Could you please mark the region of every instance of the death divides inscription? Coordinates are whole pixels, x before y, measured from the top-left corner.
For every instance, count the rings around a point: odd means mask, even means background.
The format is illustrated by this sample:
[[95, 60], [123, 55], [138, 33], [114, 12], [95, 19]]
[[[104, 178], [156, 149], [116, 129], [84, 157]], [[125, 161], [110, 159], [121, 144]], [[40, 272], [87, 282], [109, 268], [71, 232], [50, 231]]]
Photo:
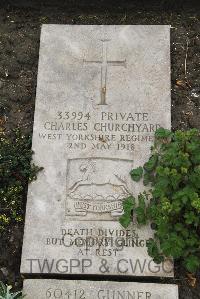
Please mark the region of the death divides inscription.
[[136, 223], [125, 231], [118, 222], [119, 216], [123, 214], [122, 201], [131, 194], [136, 195], [143, 190], [142, 185], [133, 183], [129, 174], [131, 169], [144, 163], [149, 156], [155, 130], [159, 127], [170, 128], [170, 91], [169, 26], [82, 26], [60, 25], [44, 25], [42, 28], [33, 136], [34, 163], [45, 168], [39, 173], [38, 179], [29, 186], [21, 270], [22, 273], [90, 274], [148, 276], [173, 276], [173, 266], [169, 260], [160, 265], [156, 265], [147, 254], [146, 244], [149, 238], [154, 236], [150, 226], [139, 228]]

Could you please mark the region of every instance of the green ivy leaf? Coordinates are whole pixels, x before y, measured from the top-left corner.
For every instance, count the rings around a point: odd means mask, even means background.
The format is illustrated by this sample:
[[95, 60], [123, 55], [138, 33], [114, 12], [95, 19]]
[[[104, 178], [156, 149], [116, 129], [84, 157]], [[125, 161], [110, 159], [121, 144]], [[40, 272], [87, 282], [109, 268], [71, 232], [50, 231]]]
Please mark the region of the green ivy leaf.
[[138, 167], [138, 168], [132, 170], [130, 173], [132, 180], [138, 182], [142, 177], [143, 173], [143, 169], [142, 167]]
[[140, 194], [138, 198], [138, 207], [136, 208], [137, 218], [138, 224], [143, 224], [144, 226], [147, 222], [146, 205], [145, 196], [142, 194]]
[[175, 232], [171, 232], [166, 239], [165, 238], [161, 244], [161, 249], [162, 249], [164, 254], [169, 257], [169, 256], [173, 256], [175, 258], [180, 258], [184, 252], [185, 244], [184, 238]]
[[190, 225], [191, 224], [195, 224], [195, 226], [197, 226], [199, 222], [199, 217], [195, 215], [196, 214], [192, 211], [189, 211], [184, 214], [185, 222], [185, 223]]
[[152, 239], [149, 239], [147, 243], [147, 248], [149, 256], [151, 256], [153, 259], [155, 263], [160, 264], [163, 260], [164, 262], [164, 256], [160, 254], [160, 251], [158, 245], [156, 241]]
[[149, 161], [144, 164], [144, 169], [148, 172], [150, 172], [154, 170], [157, 164], [158, 160], [158, 156], [159, 155], [155, 154], [151, 156], [149, 160]]
[[158, 138], [168, 138], [172, 136], [173, 134], [170, 130], [162, 128], [158, 128], [155, 133], [155, 137]]
[[151, 182], [153, 185], [154, 181], [154, 176], [149, 173], [145, 172], [147, 173], [144, 174], [143, 181], [144, 186], [146, 186], [150, 184]]
[[130, 196], [124, 200], [123, 203], [123, 207], [124, 213], [119, 219], [120, 224], [125, 228], [127, 228], [130, 224], [132, 220], [132, 212], [135, 206], [135, 198], [132, 196]]
[[200, 166], [198, 166], [194, 168], [189, 177], [189, 179], [190, 183], [194, 185], [195, 188], [200, 189]]
[[131, 221], [131, 219], [130, 215], [126, 214], [125, 214], [123, 215], [119, 218], [119, 220], [120, 224], [125, 228], [126, 228], [130, 225]]
[[197, 271], [200, 266], [200, 260], [197, 256], [191, 255], [185, 259], [185, 265], [188, 271], [194, 273]]
[[130, 213], [133, 209], [135, 206], [135, 198], [132, 196], [130, 196], [124, 200], [123, 203], [123, 208], [125, 213]]

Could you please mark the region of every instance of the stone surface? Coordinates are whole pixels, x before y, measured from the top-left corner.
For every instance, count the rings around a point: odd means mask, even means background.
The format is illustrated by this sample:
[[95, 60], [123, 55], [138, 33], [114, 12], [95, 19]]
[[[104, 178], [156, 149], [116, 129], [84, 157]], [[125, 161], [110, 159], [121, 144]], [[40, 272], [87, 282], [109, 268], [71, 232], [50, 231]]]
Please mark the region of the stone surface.
[[125, 231], [117, 221], [122, 212], [122, 200], [130, 194], [136, 195], [143, 190], [143, 186], [130, 180], [129, 173], [131, 169], [144, 163], [149, 155], [155, 129], [160, 126], [170, 128], [171, 119], [170, 106], [170, 26], [90, 26], [44, 25], [42, 28], [36, 101], [33, 138], [34, 162], [45, 168], [29, 187], [21, 270], [22, 273], [92, 274], [155, 276], [173, 276], [172, 263], [168, 261], [161, 265], [156, 265], [147, 254], [146, 242], [153, 234], [150, 227], [140, 228], [135, 224]]
[[97, 281], [76, 281], [70, 280], [66, 281], [58, 280], [25, 280], [23, 293], [25, 294], [27, 299], [44, 299], [48, 298], [77, 299], [142, 299], [178, 299], [178, 287], [174, 285], [147, 283], [125, 282]]

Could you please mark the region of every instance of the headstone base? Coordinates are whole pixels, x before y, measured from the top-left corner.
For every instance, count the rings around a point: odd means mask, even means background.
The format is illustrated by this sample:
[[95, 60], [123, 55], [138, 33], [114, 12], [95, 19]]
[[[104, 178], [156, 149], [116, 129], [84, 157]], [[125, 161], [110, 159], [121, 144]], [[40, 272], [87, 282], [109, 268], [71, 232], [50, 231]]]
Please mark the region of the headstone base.
[[54, 298], [67, 299], [133, 299], [178, 299], [178, 285], [166, 284], [145, 283], [127, 282], [121, 282], [101, 281], [65, 280], [43, 279], [28, 279], [24, 281], [24, 289], [23, 293], [26, 295], [26, 299], [44, 299], [49, 298], [56, 299]]

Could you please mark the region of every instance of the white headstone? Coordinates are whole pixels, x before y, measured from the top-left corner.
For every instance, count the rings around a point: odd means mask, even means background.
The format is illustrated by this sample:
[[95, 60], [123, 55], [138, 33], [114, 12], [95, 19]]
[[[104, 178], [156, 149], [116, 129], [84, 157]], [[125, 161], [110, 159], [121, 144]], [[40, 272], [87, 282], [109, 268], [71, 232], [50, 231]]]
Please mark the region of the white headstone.
[[92, 274], [156, 276], [173, 276], [173, 267], [170, 261], [157, 266], [148, 255], [146, 245], [147, 240], [154, 235], [149, 226], [143, 228], [132, 225], [126, 230], [117, 222], [122, 212], [122, 200], [131, 194], [136, 195], [143, 190], [143, 186], [132, 181], [129, 174], [130, 170], [144, 163], [149, 156], [155, 130], [160, 126], [170, 128], [171, 119], [170, 82], [170, 26], [96, 26], [44, 25], [42, 28], [36, 101], [33, 138], [34, 162], [45, 169], [38, 175], [38, 179], [29, 186], [21, 273]]

